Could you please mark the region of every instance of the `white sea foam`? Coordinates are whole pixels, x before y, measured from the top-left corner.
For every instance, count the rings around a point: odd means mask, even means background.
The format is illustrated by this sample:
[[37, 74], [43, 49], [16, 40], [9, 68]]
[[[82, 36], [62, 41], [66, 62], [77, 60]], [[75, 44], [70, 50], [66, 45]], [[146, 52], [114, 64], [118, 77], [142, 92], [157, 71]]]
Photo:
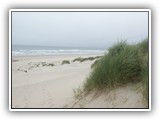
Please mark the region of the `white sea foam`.
[[12, 48], [12, 55], [15, 56], [31, 55], [50, 55], [65, 54], [93, 54], [104, 53], [105, 51], [106, 50], [102, 50], [94, 49], [95, 50], [89, 49], [68, 49], [70, 48], [64, 49], [59, 49], [55, 48], [57, 49], [51, 48], [46, 48], [46, 46], [44, 50], [44, 48], [42, 49], [40, 49], [40, 47], [37, 49], [33, 49], [33, 47], [29, 48], [30, 47], [25, 48], [27, 47], [23, 47], [15, 48], [15, 46], [13, 50]]

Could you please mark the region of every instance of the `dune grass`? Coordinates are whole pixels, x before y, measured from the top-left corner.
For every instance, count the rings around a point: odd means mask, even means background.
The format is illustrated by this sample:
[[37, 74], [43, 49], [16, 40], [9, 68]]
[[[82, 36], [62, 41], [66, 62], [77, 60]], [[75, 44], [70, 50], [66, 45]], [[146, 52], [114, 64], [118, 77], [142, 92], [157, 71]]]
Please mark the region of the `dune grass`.
[[91, 69], [95, 68], [98, 64], [100, 60], [99, 58], [98, 60], [97, 60], [91, 65]]
[[95, 59], [94, 57], [90, 57], [86, 58], [82, 58], [80, 62], [83, 62], [88, 60], [91, 61]]
[[[51, 63], [41, 62], [42, 66], [52, 66], [50, 67], [55, 66], [54, 63]], [[40, 64], [39, 63], [39, 65], [40, 65]]]
[[64, 64], [69, 64], [71, 63], [67, 60], [63, 60], [61, 64], [63, 65]]
[[149, 61], [148, 56], [149, 58], [148, 53], [148, 49], [149, 51], [148, 45], [148, 41], [146, 38], [145, 40], [138, 44], [137, 44], [139, 52], [140, 59], [141, 63], [141, 79], [143, 87], [143, 95], [146, 100], [148, 100], [148, 97], [149, 93], [148, 95], [149, 87], [149, 69], [148, 64], [149, 66], [149, 62], [148, 59]]
[[103, 56], [98, 56], [94, 57], [90, 57], [84, 58], [79, 57], [74, 59], [73, 62], [79, 61], [77, 62], [82, 62], [90, 60], [90, 61], [101, 58]]
[[74, 62], [79, 61], [79, 62], [83, 59], [80, 57], [76, 58], [72, 61]]
[[52, 63], [49, 63], [48, 66], [56, 66]]
[[[143, 82], [143, 94], [147, 99], [148, 91], [148, 44], [148, 39], [146, 39], [139, 43], [134, 45], [130, 45], [128, 44], [124, 41], [120, 42], [117, 44], [108, 49], [109, 52], [92, 66], [93, 70], [90, 75], [87, 79], [84, 85], [84, 91], [88, 92], [94, 89], [102, 90], [108, 88], [115, 88], [115, 87], [123, 85], [130, 82]], [[96, 64], [96, 68], [95, 66]]]
[[145, 99], [148, 99], [148, 93], [149, 87], [149, 83], [148, 78], [149, 80], [148, 75], [149, 71], [148, 66], [146, 63], [144, 66], [143, 64], [142, 73], [141, 71], [141, 76], [143, 87], [143, 95]]

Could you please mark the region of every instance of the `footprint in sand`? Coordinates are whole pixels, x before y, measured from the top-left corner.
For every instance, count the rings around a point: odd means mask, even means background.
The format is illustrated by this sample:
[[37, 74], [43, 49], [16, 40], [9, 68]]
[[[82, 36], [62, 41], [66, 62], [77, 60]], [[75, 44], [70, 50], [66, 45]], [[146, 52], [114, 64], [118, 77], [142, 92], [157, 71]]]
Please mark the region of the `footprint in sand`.
[[47, 99], [48, 97], [47, 104], [47, 105], [51, 105], [53, 101], [53, 99], [51, 95], [52, 94], [47, 93]]
[[41, 91], [42, 95], [42, 99], [41, 104], [44, 106], [45, 105], [47, 101], [46, 100], [46, 91], [45, 86], [42, 86], [42, 93]]
[[30, 98], [31, 93], [32, 89], [30, 89], [27, 87], [25, 87], [24, 99], [24, 103], [25, 105], [23, 106], [28, 107], [29, 107], [29, 106], [31, 102], [29, 98]]
[[54, 107], [53, 100], [53, 98], [51, 94], [47, 91], [46, 90], [46, 86], [42, 86], [42, 100], [41, 104], [46, 107]]

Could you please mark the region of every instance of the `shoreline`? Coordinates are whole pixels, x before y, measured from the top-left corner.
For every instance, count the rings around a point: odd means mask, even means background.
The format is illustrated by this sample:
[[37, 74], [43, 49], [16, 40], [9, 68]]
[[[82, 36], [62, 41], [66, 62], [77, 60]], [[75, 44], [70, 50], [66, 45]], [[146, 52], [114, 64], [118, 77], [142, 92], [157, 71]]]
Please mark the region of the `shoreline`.
[[16, 58], [18, 59], [21, 58], [39, 58], [50, 57], [48, 58], [55, 57], [85, 57], [94, 56], [92, 57], [97, 56], [103, 56], [104, 54], [105, 53], [96, 54], [98, 53], [92, 54], [86, 53], [88, 54], [61, 54], [47, 55], [23, 55], [13, 56], [12, 54], [11, 58], [12, 56], [12, 60]]

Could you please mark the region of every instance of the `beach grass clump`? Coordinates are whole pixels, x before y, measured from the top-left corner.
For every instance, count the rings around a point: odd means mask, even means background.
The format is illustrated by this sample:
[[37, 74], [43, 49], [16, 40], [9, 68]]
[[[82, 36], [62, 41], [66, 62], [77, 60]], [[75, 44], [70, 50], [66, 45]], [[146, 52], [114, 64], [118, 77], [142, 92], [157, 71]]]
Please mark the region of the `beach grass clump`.
[[35, 67], [39, 67], [40, 66], [39, 62], [38, 64], [35, 64]]
[[54, 63], [51, 63], [41, 62], [41, 65], [44, 66], [52, 66], [50, 67], [55, 66]]
[[64, 64], [69, 64], [71, 63], [67, 60], [63, 60], [61, 64], [63, 65]]
[[97, 56], [94, 58], [98, 60], [95, 60], [93, 64], [91, 65], [91, 69], [95, 68], [98, 64], [103, 56]]
[[88, 60], [91, 61], [95, 59], [95, 57], [90, 57], [86, 58], [82, 58], [80, 62], [83, 62]]
[[141, 77], [143, 88], [143, 92], [142, 92], [145, 99], [147, 100], [148, 98], [149, 84], [149, 70], [148, 63], [149, 65], [148, 56], [148, 42], [145, 38], [145, 40], [138, 44], [138, 47], [139, 51], [143, 51], [141, 52], [139, 52], [139, 56], [143, 56], [141, 58], [141, 64], [142, 68], [141, 73]]
[[120, 42], [119, 43], [114, 45], [110, 48], [108, 49], [109, 53], [110, 56], [114, 56], [122, 52], [123, 50], [124, 52], [124, 49], [128, 46], [126, 42], [124, 41]]
[[148, 52], [149, 49], [147, 48], [149, 47], [148, 44], [148, 39], [144, 39], [142, 42], [137, 44], [138, 48], [140, 52], [139, 53], [143, 54], [144, 57]]
[[145, 99], [147, 100], [148, 98], [149, 84], [149, 78], [148, 77], [149, 73], [148, 64], [144, 64], [142, 68], [141, 76], [143, 88], [143, 92], [142, 92]]
[[47, 64], [47, 66], [51, 66], [51, 67], [56, 65], [53, 64], [55, 63], [51, 63]]
[[96, 56], [95, 59], [98, 59], [104, 57], [102, 56]]
[[[108, 88], [115, 88], [115, 87], [123, 85], [130, 82], [138, 82], [143, 80], [144, 82], [144, 91], [146, 91], [148, 95], [147, 86], [145, 86], [149, 84], [147, 83], [148, 79], [147, 77], [148, 73], [147, 68], [148, 70], [148, 62], [146, 65], [147, 57], [145, 57], [147, 54], [146, 46], [148, 45], [148, 41], [146, 40], [145, 40], [138, 44], [132, 45], [127, 44], [125, 41], [120, 42], [107, 50], [110, 51], [103, 57], [102, 57], [87, 79], [84, 85], [84, 90], [88, 92], [93, 89], [97, 89], [102, 90]], [[144, 52], [145, 50], [145, 53], [141, 53]], [[144, 92], [144, 93], [145, 95], [146, 93]]]
[[91, 66], [91, 69], [95, 68], [98, 64], [100, 60], [101, 59], [98, 59], [95, 61], [94, 62]]
[[74, 62], [79, 61], [79, 62], [83, 59], [80, 57], [76, 58], [72, 61]]
[[82, 62], [90, 60], [88, 61], [90, 61], [101, 58], [103, 56], [97, 56], [95, 57], [91, 57], [83, 58], [79, 57], [74, 59], [73, 62], [77, 61]]
[[47, 63], [45, 62], [41, 62], [42, 67], [43, 66], [47, 66]]

